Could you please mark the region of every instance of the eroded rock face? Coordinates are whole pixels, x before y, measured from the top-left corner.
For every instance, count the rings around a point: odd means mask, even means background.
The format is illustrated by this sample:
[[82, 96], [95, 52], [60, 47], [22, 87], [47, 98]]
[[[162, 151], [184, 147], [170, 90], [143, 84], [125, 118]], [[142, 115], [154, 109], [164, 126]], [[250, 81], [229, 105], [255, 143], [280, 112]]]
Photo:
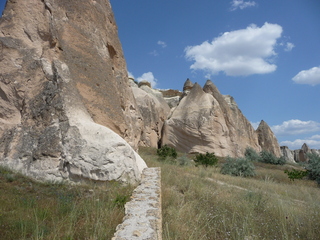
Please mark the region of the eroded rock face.
[[277, 157], [279, 157], [281, 156], [280, 147], [276, 138], [274, 134], [271, 129], [266, 122], [262, 120], [259, 125], [256, 131], [257, 135], [258, 135], [259, 143], [263, 150], [265, 150], [273, 154]]
[[127, 79], [126, 65], [117, 33], [117, 29], [110, 4], [108, 0], [43, 0], [18, 0], [8, 2], [0, 23], [0, 121], [1, 125], [0, 136], [1, 163], [38, 178], [58, 180], [67, 179], [78, 181], [82, 179], [138, 181], [142, 170], [146, 165], [130, 146], [137, 148], [141, 132], [142, 120]]
[[294, 152], [291, 150], [286, 146], [282, 146], [280, 147], [281, 153], [281, 155], [285, 158], [286, 162], [295, 163], [296, 161], [295, 162]]
[[142, 146], [147, 146], [157, 148], [162, 136], [162, 129], [164, 122], [167, 118], [170, 111], [170, 108], [167, 103], [164, 99], [161, 92], [153, 89], [147, 84], [141, 84], [139, 89], [137, 85], [132, 85], [132, 90], [137, 103], [138, 107], [143, 118], [144, 127], [143, 131], [141, 135], [140, 144]]
[[178, 150], [184, 152], [213, 152], [218, 156], [233, 156], [231, 157], [243, 156], [244, 152], [247, 147], [251, 147], [259, 152], [261, 149], [258, 143], [258, 139], [253, 128], [250, 123], [243, 115], [232, 98], [229, 96], [223, 96], [209, 79], [203, 88], [197, 83], [193, 85], [189, 79], [184, 86], [193, 86], [188, 94], [183, 97], [178, 105], [174, 110], [170, 118], [166, 121], [164, 126], [162, 144], [167, 144], [174, 147]]

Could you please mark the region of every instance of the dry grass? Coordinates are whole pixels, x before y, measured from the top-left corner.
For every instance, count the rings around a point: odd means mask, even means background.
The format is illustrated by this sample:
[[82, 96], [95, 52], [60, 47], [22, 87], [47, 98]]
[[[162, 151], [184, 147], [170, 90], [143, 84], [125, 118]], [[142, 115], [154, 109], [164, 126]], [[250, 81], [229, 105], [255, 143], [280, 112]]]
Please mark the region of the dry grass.
[[0, 168], [0, 239], [12, 240], [25, 239], [86, 239], [111, 239], [118, 224], [122, 222], [124, 214], [123, 206], [125, 201], [131, 194], [133, 187], [129, 185], [125, 187], [116, 182], [112, 182], [103, 185], [94, 183], [78, 186], [74, 186], [58, 183], [39, 183], [15, 173], [12, 172], [5, 168]]
[[255, 164], [257, 176], [250, 178], [235, 177], [219, 174], [220, 167], [207, 168], [189, 166], [183, 167], [170, 163], [157, 161], [156, 150], [148, 148], [141, 148], [140, 153], [149, 166], [160, 166], [162, 171], [163, 239], [179, 239], [183, 240], [192, 239], [260, 239], [319, 239], [320, 233], [320, 190], [314, 181], [304, 180], [290, 181], [284, 172], [286, 168], [298, 167], [289, 165], [277, 166], [260, 163]]

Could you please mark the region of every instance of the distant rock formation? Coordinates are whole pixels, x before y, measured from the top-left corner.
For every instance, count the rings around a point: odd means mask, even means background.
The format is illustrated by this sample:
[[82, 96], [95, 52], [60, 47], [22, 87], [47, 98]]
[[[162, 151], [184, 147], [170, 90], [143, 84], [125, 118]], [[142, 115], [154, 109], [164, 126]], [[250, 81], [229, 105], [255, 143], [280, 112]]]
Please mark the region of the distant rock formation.
[[143, 129], [139, 145], [142, 146], [147, 146], [157, 148], [162, 136], [162, 133], [161, 133], [164, 122], [167, 118], [170, 111], [170, 108], [167, 103], [164, 99], [161, 92], [151, 88], [151, 85], [146, 83], [142, 84], [139, 84], [139, 88], [135, 83], [131, 82], [132, 90], [137, 103], [138, 107], [143, 118], [144, 129]]
[[1, 124], [0, 135], [0, 163], [21, 171], [26, 174], [42, 179], [81, 181], [86, 178], [99, 181], [110, 180], [135, 181], [140, 180], [141, 170], [147, 166], [130, 146], [137, 148], [140, 137], [143, 122], [128, 82], [126, 65], [117, 32], [117, 28], [113, 15], [109, 0], [92, 1], [76, 0], [61, 1], [49, 0], [18, 0], [8, 1], [0, 22], [0, 120]]
[[197, 83], [194, 84], [188, 79], [184, 85], [184, 93], [179, 104], [173, 111], [169, 119], [165, 122], [163, 132], [162, 145], [167, 144], [183, 152], [215, 152], [217, 156], [243, 156], [244, 152], [247, 147], [251, 147], [257, 151], [261, 150], [256, 133], [248, 120], [244, 116], [238, 108], [232, 97], [221, 95], [215, 85], [209, 79], [203, 88]]
[[281, 153], [282, 155], [287, 161], [292, 162], [307, 162], [308, 160], [308, 154], [313, 153], [320, 155], [320, 149], [310, 149], [308, 145], [305, 143], [304, 143], [301, 148], [302, 149], [291, 150], [286, 146], [281, 146]]
[[293, 151], [292, 151], [286, 146], [282, 146], [280, 147], [281, 155], [282, 156], [285, 158], [286, 162], [293, 163], [297, 162], [295, 160], [295, 159]]
[[277, 139], [271, 129], [266, 122], [262, 120], [259, 125], [256, 131], [256, 132], [258, 136], [259, 145], [261, 146], [262, 150], [265, 150], [271, 153], [277, 157], [280, 157], [281, 155], [280, 147], [278, 143]]

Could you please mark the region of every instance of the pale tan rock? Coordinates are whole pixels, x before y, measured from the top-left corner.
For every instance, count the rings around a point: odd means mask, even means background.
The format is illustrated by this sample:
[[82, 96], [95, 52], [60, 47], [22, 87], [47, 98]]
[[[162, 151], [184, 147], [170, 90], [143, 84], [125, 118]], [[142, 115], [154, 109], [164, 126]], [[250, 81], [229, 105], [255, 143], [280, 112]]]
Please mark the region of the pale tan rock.
[[157, 148], [162, 136], [162, 129], [164, 122], [167, 118], [170, 111], [170, 108], [164, 99], [161, 92], [151, 88], [148, 84], [141, 84], [140, 88], [136, 87], [132, 87], [132, 88], [138, 107], [143, 118], [143, 122], [144, 126], [143, 131], [141, 135], [140, 144], [142, 146], [147, 146]]
[[266, 122], [262, 120], [259, 125], [256, 131], [257, 135], [258, 135], [259, 143], [263, 151], [264, 150], [265, 150], [271, 153], [277, 157], [280, 157], [281, 155], [280, 147], [278, 143], [277, 139], [271, 129]]
[[138, 181], [145, 164], [129, 145], [136, 148], [140, 139], [142, 120], [128, 81], [126, 65], [117, 33], [117, 29], [109, 0], [90, 1], [84, 0], [18, 0], [8, 1], [0, 22], [0, 127], [0, 140], [1, 163], [22, 171], [27, 174], [43, 179], [80, 181], [84, 179], [105, 180]]
[[224, 97], [218, 90], [211, 81], [207, 81], [203, 89], [196, 83], [185, 97], [183, 97], [179, 104], [174, 110], [170, 118], [166, 121], [164, 126], [162, 144], [167, 144], [174, 147], [178, 150], [184, 152], [213, 152], [218, 156], [243, 156], [244, 152], [247, 147], [251, 147], [259, 152], [261, 149], [258, 143], [258, 139], [249, 121], [243, 115], [232, 98], [228, 96]]

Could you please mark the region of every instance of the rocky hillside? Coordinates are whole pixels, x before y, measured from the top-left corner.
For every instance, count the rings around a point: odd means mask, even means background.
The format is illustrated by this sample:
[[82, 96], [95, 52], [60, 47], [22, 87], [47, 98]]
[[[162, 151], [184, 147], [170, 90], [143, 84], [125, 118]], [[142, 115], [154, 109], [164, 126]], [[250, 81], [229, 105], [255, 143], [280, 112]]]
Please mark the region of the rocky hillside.
[[143, 125], [143, 121], [128, 82], [126, 64], [117, 32], [117, 28], [109, 0], [90, 1], [86, 0], [18, 0], [8, 1], [0, 22], [0, 120], [1, 124], [0, 139], [1, 164], [14, 168], [34, 177], [43, 179], [80, 181], [84, 179], [103, 180], [139, 181], [142, 169], [147, 166], [131, 147], [137, 148]]
[[[161, 140], [161, 146], [166, 144], [175, 148], [180, 151], [189, 153], [196, 152], [204, 153], [207, 152], [214, 152], [219, 156], [230, 156], [234, 157], [243, 156], [246, 148], [250, 147], [257, 151], [266, 150], [280, 157], [280, 148], [276, 138], [268, 125], [262, 120], [259, 127], [255, 132], [252, 126], [239, 109], [233, 97], [226, 95], [222, 95], [214, 84], [209, 79], [206, 83], [203, 88], [197, 83], [193, 84], [190, 79], [187, 79], [183, 87], [183, 92], [172, 90], [165, 90], [161, 91], [162, 95], [157, 93], [158, 98], [164, 99], [167, 104], [162, 101], [161, 108], [158, 104], [155, 110], [143, 107], [147, 101], [142, 101], [138, 98], [136, 99], [143, 116], [147, 113], [151, 116], [146, 119], [156, 119], [158, 113], [163, 112], [162, 108], [167, 109], [169, 104], [171, 110], [169, 115], [161, 117], [157, 122], [163, 126], [161, 134], [157, 133], [157, 140]], [[156, 92], [149, 87], [139, 87], [146, 92], [143, 94]], [[148, 142], [142, 141], [143, 146], [151, 146]], [[137, 85], [132, 90], [136, 91]]]
[[231, 96], [222, 95], [214, 84], [209, 80], [202, 88], [199, 84], [193, 84], [188, 78], [183, 87], [183, 92], [175, 90], [156, 91], [146, 82], [136, 83], [128, 79], [126, 64], [117, 32], [117, 28], [109, 0], [90, 1], [86, 0], [9, 0], [7, 4], [0, 22], [0, 163], [39, 179], [81, 181], [89, 179], [98, 181], [117, 180], [134, 182], [139, 180], [146, 164], [134, 150], [141, 146], [156, 147], [167, 144], [183, 152], [214, 152], [219, 156], [242, 156], [246, 148], [250, 147], [258, 151], [265, 149], [279, 155], [279, 146], [275, 137], [264, 121], [256, 132], [244, 116]]

